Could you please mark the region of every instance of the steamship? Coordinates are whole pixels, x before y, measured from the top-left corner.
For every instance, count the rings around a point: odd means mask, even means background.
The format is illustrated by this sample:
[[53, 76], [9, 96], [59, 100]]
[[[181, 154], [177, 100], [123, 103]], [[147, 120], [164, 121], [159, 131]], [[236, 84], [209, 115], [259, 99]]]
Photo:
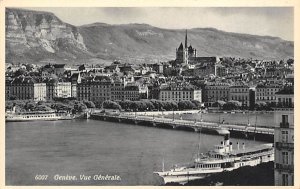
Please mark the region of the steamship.
[[229, 134], [225, 134], [223, 142], [222, 140], [220, 145], [215, 145], [213, 150], [211, 150], [206, 153], [200, 153], [198, 152], [193, 162], [183, 164], [179, 164], [175, 165], [168, 171], [164, 171], [164, 165], [162, 171], [153, 172], [162, 178], [165, 184], [173, 182], [182, 184], [194, 180], [198, 179], [202, 179], [212, 174], [219, 173], [225, 171], [231, 171], [238, 168], [246, 166], [255, 166], [262, 163], [267, 162], [274, 161], [274, 148], [272, 143], [264, 144], [249, 148], [245, 148], [245, 144], [243, 142], [241, 148], [238, 142], [236, 149], [233, 149], [233, 146], [229, 139]]
[[7, 112], [5, 115], [5, 121], [8, 122], [16, 122], [35, 121], [49, 121], [62, 120], [66, 120], [73, 119], [73, 116], [70, 114], [66, 112], [45, 111], [41, 111], [23, 112], [17, 112], [13, 111], [11, 112]]

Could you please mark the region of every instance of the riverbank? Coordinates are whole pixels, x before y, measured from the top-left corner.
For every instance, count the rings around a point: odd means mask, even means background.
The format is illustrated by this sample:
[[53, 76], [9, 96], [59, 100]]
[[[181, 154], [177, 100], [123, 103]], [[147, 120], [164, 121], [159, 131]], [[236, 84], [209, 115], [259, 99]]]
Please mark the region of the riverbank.
[[[228, 172], [224, 172], [212, 175], [206, 178], [198, 180], [191, 181], [185, 184], [185, 186], [274, 186], [274, 162], [269, 162], [267, 163], [263, 163], [255, 167], [252, 167], [248, 166], [239, 168], [239, 169]], [[167, 186], [178, 186], [181, 184], [173, 183], [169, 183], [171, 184], [167, 184]]]

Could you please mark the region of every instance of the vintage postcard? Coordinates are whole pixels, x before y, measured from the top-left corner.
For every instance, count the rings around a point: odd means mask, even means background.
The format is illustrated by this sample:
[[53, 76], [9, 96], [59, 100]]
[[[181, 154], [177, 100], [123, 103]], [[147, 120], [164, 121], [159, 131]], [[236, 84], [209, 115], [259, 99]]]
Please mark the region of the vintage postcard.
[[1, 1], [1, 36], [2, 116], [2, 166], [1, 187], [84, 186], [211, 186], [286, 186], [299, 188], [296, 168], [298, 164], [295, 145], [296, 140], [294, 96], [297, 46], [299, 39], [297, 1], [247, 1], [214, 1], [167, 1], [152, 3], [148, 1], [86, 1], [44, 1]]

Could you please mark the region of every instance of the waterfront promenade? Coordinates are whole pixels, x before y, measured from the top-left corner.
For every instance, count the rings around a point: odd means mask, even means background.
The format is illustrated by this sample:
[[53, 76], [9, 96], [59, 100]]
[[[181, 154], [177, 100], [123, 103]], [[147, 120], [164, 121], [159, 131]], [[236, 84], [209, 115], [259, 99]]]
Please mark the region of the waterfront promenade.
[[[207, 133], [218, 134], [218, 130], [219, 131], [223, 129], [230, 131], [233, 136], [247, 137], [256, 135], [259, 138], [263, 138], [267, 140], [272, 140], [274, 133], [274, 129], [272, 128], [258, 126], [248, 125], [223, 124], [201, 121], [203, 120], [193, 120], [195, 121], [190, 120], [174, 119], [170, 118], [140, 115], [122, 114], [118, 115], [99, 113], [95, 113], [91, 115], [90, 119], [95, 119], [107, 121], [112, 121], [128, 123], [133, 123], [137, 125], [144, 125], [156, 127], [167, 128], [180, 129], [189, 130], [197, 132], [202, 131]], [[269, 138], [267, 139], [263, 137]]]

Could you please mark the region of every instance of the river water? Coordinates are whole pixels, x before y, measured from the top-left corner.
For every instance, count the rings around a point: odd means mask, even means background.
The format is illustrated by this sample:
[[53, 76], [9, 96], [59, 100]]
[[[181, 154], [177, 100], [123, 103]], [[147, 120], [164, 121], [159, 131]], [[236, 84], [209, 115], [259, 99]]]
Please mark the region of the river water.
[[[192, 159], [193, 155], [197, 150], [198, 144], [200, 140], [200, 151], [205, 152], [224, 139], [222, 136], [211, 135], [185, 131], [150, 127], [119, 123], [109, 122], [105, 122], [97, 120], [66, 120], [62, 121], [11, 122], [6, 124], [6, 185], [160, 185], [162, 180], [153, 174], [154, 171], [158, 171], [162, 169], [162, 162], [164, 158], [165, 169], [169, 169], [174, 164], [188, 162]], [[80, 180], [80, 175], [90, 176], [99, 175], [116, 175], [120, 176], [121, 180], [114, 181], [96, 180]], [[237, 141], [246, 143], [246, 147], [259, 144], [262, 142], [231, 138], [235, 147]], [[76, 176], [77, 180], [73, 181], [67, 181], [55, 180], [55, 175], [63, 175]], [[36, 175], [48, 175], [47, 180], [35, 180]]]

